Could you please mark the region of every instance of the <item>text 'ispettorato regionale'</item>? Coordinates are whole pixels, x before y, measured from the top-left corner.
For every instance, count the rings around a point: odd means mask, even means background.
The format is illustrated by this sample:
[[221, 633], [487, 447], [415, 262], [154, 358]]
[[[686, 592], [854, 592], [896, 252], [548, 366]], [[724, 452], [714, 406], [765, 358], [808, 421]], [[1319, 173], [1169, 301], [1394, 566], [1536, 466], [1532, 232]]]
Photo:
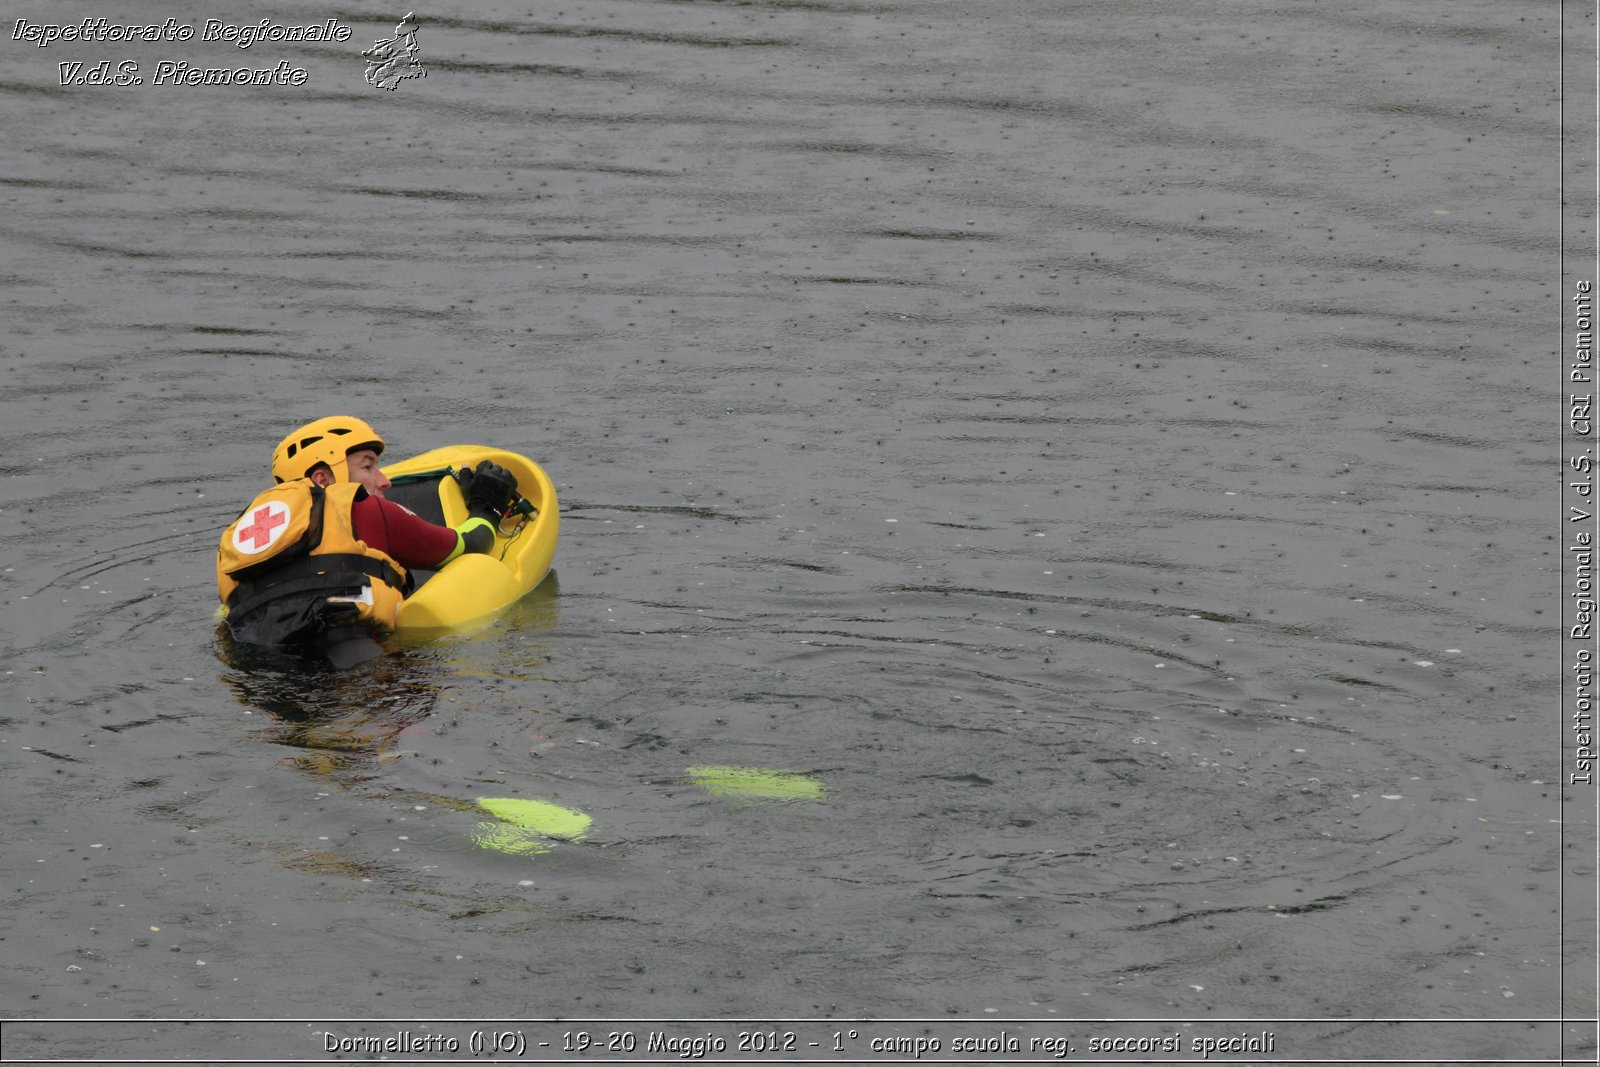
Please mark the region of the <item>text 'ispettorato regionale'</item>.
[[[352, 29], [333, 17], [317, 23], [287, 24], [264, 19], [251, 23], [233, 23], [220, 19], [208, 19], [202, 24], [182, 23], [170, 17], [159, 23], [118, 23], [104, 17], [88, 17], [73, 23], [40, 23], [18, 18], [13, 28], [11, 40], [31, 43], [40, 48], [64, 42], [112, 43], [217, 42], [247, 49], [260, 42], [346, 42], [354, 35]], [[305, 85], [310, 72], [283, 59], [269, 67], [201, 67], [187, 60], [162, 59], [156, 62], [151, 83], [158, 86], [209, 85]], [[147, 83], [136, 60], [120, 58], [97, 61], [69, 61], [58, 64], [61, 86], [135, 86]]]
[[353, 36], [353, 30], [335, 18], [308, 24], [289, 24], [275, 23], [265, 18], [253, 23], [230, 23], [221, 19], [208, 19], [198, 31], [193, 23], [180, 23], [172, 16], [159, 23], [138, 24], [116, 23], [104, 17], [88, 17], [74, 23], [37, 23], [18, 18], [13, 29], [11, 40], [30, 42], [41, 48], [60, 42], [121, 43], [144, 42], [150, 43], [199, 41], [232, 43], [243, 49], [261, 41], [278, 42], [346, 42]]

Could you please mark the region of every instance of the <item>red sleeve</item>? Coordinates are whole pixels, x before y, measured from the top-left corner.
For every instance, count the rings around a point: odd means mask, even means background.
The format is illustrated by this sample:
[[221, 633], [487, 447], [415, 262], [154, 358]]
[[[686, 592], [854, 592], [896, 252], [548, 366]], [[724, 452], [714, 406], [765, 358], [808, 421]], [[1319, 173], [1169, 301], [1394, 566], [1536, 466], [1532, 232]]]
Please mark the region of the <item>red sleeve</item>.
[[455, 530], [428, 522], [402, 506], [382, 498], [368, 495], [355, 503], [352, 509], [352, 522], [355, 535], [370, 546], [388, 554], [406, 568], [432, 568], [455, 550], [458, 535]]

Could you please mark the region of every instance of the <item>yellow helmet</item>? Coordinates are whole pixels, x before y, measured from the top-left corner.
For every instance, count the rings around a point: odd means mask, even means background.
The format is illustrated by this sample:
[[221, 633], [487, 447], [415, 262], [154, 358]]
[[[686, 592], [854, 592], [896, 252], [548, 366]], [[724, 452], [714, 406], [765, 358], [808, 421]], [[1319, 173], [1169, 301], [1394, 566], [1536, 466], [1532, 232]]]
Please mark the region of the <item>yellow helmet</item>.
[[279, 443], [273, 454], [273, 474], [278, 483], [308, 476], [313, 468], [320, 464], [328, 465], [337, 481], [347, 481], [347, 469], [343, 462], [349, 453], [365, 449], [381, 454], [385, 444], [382, 439], [365, 421], [349, 416], [334, 416], [315, 421], [296, 430]]

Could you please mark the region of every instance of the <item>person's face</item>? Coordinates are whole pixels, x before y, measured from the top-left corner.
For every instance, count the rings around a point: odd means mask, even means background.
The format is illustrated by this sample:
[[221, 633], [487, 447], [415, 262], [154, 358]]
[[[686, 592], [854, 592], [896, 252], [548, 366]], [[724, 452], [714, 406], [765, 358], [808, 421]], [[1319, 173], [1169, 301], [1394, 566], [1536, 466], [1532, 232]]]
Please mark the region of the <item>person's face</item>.
[[359, 483], [373, 496], [383, 497], [386, 489], [393, 483], [381, 472], [378, 454], [371, 450], [361, 450], [347, 455], [347, 477], [349, 481]]

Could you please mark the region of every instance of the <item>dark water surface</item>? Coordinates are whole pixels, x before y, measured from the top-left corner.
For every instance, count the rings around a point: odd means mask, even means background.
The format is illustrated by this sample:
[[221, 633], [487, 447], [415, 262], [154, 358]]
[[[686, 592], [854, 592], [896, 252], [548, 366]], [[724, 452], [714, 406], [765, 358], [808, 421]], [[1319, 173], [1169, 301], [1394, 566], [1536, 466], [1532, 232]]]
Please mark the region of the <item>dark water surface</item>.
[[[30, 44], [9, 39], [12, 18], [65, 23], [107, 8], [17, 4], [0, 39], [4, 308], [0, 518], [5, 1013], [15, 1018], [718, 1017], [1516, 1019], [1560, 1016], [1558, 682], [1546, 326], [1557, 305], [1557, 12], [1538, 4], [1022, 2], [602, 0], [587, 4], [448, 3], [417, 10], [425, 77], [374, 90], [359, 55], [404, 9], [122, 4], [118, 20], [346, 22], [349, 43]], [[378, 423], [396, 457], [455, 442], [490, 442], [537, 458], [563, 495], [559, 580], [479, 633], [412, 645], [339, 677], [225, 663], [217, 651], [212, 559], [218, 532], [267, 479], [270, 447], [296, 423], [344, 410]], [[1440, 1026], [1325, 1030], [1293, 1055], [1416, 1056], [1459, 1038], [1463, 1057], [1593, 1051], [1593, 1032]], [[103, 59], [308, 68], [301, 87], [59, 86], [57, 62]], [[592, 820], [565, 836], [495, 819], [481, 798], [538, 800]], [[791, 799], [732, 795], [693, 767], [783, 770]], [[112, 1055], [93, 1030], [56, 1030], [6, 1055]], [[315, 1055], [310, 1031], [276, 1055]], [[141, 1054], [197, 1055], [181, 1038]]]

